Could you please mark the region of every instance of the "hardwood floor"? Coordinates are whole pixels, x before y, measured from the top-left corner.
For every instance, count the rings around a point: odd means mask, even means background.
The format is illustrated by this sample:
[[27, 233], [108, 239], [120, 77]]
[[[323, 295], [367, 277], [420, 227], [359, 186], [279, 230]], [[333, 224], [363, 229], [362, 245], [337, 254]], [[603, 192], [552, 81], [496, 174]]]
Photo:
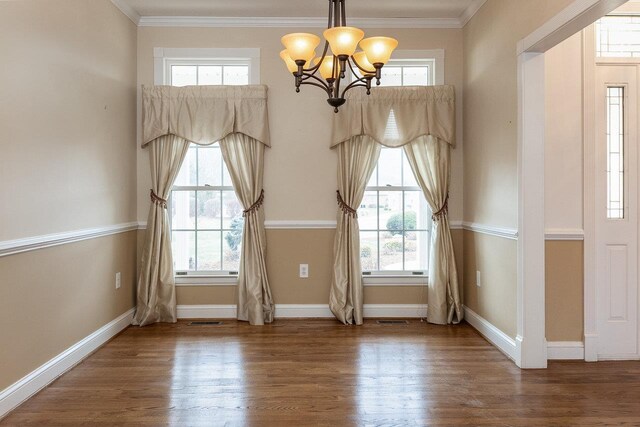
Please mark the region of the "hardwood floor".
[[332, 320], [279, 320], [265, 327], [252, 327], [244, 323], [226, 320], [222, 326], [190, 326], [183, 321], [173, 325], [157, 325], [143, 328], [131, 327], [1, 421], [0, 426], [98, 425], [173, 426], [248, 425], [254, 426], [361, 425], [450, 425], [533, 426], [640, 425], [640, 362], [551, 362], [548, 370], [522, 371], [466, 324], [453, 327], [432, 326], [413, 319], [408, 325], [380, 325], [369, 319], [362, 327], [345, 327]]

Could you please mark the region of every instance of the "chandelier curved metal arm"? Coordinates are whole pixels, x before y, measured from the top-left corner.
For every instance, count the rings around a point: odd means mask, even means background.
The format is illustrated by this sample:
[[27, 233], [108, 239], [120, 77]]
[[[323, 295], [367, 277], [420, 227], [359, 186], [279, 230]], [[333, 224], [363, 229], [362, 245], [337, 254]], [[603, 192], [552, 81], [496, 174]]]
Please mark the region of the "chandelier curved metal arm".
[[[365, 87], [370, 95], [372, 79], [376, 78], [376, 85], [380, 85], [381, 69], [389, 60], [392, 52], [398, 45], [397, 40], [387, 37], [371, 37], [363, 40], [364, 32], [358, 28], [346, 26], [345, 0], [329, 0], [328, 26], [323, 34], [326, 39], [322, 55], [314, 59], [315, 50], [320, 43], [320, 38], [313, 34], [305, 33], [295, 33], [282, 36], [282, 42], [286, 48], [280, 54], [288, 69], [294, 75], [296, 92], [300, 92], [300, 86], [307, 85], [319, 87], [328, 94], [327, 102], [333, 107], [336, 114], [345, 102], [345, 93], [355, 87]], [[341, 92], [341, 82], [349, 75], [352, 79]], [[355, 52], [359, 44], [363, 51]]]

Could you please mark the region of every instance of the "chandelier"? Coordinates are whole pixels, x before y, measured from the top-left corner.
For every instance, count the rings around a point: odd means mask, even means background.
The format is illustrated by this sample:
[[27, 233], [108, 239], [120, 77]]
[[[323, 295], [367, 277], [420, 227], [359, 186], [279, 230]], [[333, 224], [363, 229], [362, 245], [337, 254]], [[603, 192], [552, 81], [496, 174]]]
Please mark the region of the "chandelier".
[[[283, 36], [281, 40], [285, 48], [280, 54], [288, 69], [294, 75], [296, 92], [300, 92], [300, 85], [309, 85], [318, 87], [324, 90], [328, 96], [327, 102], [338, 112], [338, 108], [345, 103], [344, 93], [355, 87], [365, 87], [369, 95], [372, 79], [376, 78], [376, 85], [380, 85], [381, 69], [389, 61], [392, 51], [398, 46], [398, 41], [389, 37], [371, 37], [364, 39], [364, 30], [346, 25], [345, 0], [329, 0], [328, 28], [322, 33], [326, 39], [322, 56], [316, 57], [315, 51], [321, 41], [318, 36], [308, 33], [293, 33]], [[353, 80], [341, 88], [342, 82], [349, 74], [353, 75]], [[356, 52], [358, 45], [363, 50]], [[327, 54], [330, 46], [332, 54]]]

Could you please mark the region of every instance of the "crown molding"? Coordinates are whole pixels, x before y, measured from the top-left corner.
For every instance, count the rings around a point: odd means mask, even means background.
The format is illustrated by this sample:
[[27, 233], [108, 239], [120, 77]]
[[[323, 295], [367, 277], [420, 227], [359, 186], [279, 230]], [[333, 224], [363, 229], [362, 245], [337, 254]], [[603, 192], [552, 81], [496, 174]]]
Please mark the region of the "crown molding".
[[139, 20], [140, 22], [141, 17], [133, 7], [128, 4], [125, 0], [111, 0], [112, 4], [117, 8], [135, 24], [135, 25], [139, 25]]
[[[208, 27], [227, 28], [231, 27], [294, 28], [304, 27], [309, 28], [326, 28], [327, 22], [326, 18], [297, 17], [222, 17], [200, 16], [142, 16], [138, 22], [138, 26], [145, 27]], [[461, 28], [460, 18], [350, 18], [349, 23], [354, 26], [366, 28]]]
[[[202, 16], [142, 16], [125, 0], [110, 0], [114, 5], [135, 24], [142, 27], [209, 27], [230, 28], [234, 27], [291, 28], [305, 27], [314, 28], [326, 28], [327, 21], [325, 17], [314, 18], [310, 17], [224, 17]], [[453, 29], [462, 29], [484, 4], [487, 0], [473, 0], [465, 10], [456, 18], [348, 18], [351, 25], [364, 28], [405, 28], [426, 29], [430, 28]]]
[[486, 2], [488, 0], [474, 0], [463, 12], [458, 19], [460, 24], [460, 28], [464, 27], [478, 11]]

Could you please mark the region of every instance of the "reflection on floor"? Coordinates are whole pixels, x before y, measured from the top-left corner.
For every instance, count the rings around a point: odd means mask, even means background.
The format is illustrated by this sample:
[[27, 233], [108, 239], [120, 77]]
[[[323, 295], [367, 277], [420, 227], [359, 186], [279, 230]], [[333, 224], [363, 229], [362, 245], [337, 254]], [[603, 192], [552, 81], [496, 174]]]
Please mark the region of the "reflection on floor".
[[429, 325], [413, 319], [408, 324], [380, 325], [371, 320], [361, 327], [348, 327], [331, 320], [279, 320], [265, 327], [252, 327], [244, 323], [226, 320], [222, 326], [191, 326], [187, 323], [130, 328], [1, 421], [0, 425], [172, 425], [176, 426], [245, 425], [271, 426], [346, 425], [598, 425], [605, 423], [620, 425], [640, 425], [640, 362], [607, 362], [603, 363], [553, 362], [547, 370], [521, 371], [466, 324], [448, 327]]

